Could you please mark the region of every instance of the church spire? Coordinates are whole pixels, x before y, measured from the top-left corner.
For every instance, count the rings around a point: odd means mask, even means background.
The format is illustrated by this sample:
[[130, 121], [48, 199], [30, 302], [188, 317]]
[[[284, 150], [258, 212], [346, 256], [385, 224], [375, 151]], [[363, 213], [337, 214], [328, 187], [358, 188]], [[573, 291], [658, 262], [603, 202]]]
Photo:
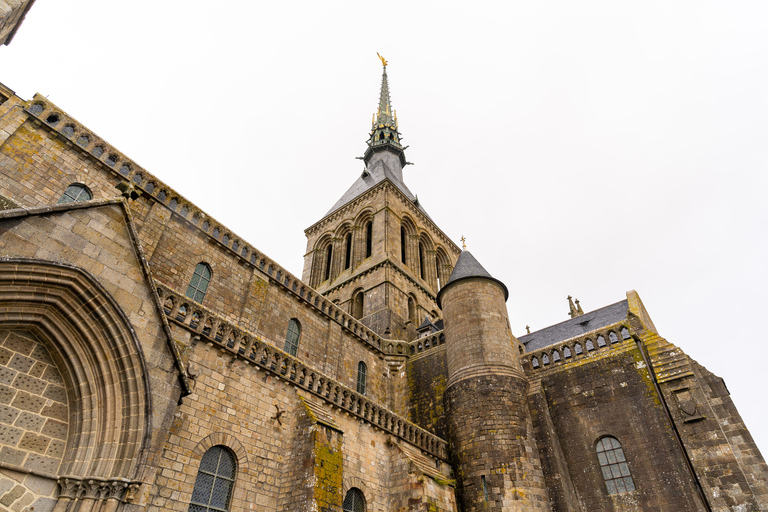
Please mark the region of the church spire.
[[367, 143], [368, 147], [364, 156], [364, 159], [367, 164], [375, 153], [385, 150], [393, 152], [400, 158], [402, 167], [406, 164], [403, 148], [400, 141], [400, 134], [398, 130], [397, 117], [396, 113], [392, 108], [390, 96], [387, 72], [387, 61], [379, 55], [379, 57], [383, 65], [383, 72], [378, 110], [374, 115], [371, 132]]

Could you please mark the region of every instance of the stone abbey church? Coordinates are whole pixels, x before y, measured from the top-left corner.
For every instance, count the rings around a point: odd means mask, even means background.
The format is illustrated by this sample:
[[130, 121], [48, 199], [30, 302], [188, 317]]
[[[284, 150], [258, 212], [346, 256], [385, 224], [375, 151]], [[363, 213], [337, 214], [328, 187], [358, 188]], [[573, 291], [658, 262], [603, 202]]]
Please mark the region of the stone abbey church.
[[636, 292], [591, 313], [572, 303], [570, 320], [517, 338], [511, 331], [506, 306], [507, 288], [469, 252], [455, 245], [423, 208], [404, 182], [405, 157], [384, 63], [379, 103], [364, 156], [365, 168], [323, 217], [306, 229], [307, 247], [302, 277], [295, 276], [45, 98], [22, 99], [0, 84], [0, 509], [18, 512], [211, 511], [353, 511], [742, 512], [768, 510], [768, 469], [721, 380], [660, 335]]

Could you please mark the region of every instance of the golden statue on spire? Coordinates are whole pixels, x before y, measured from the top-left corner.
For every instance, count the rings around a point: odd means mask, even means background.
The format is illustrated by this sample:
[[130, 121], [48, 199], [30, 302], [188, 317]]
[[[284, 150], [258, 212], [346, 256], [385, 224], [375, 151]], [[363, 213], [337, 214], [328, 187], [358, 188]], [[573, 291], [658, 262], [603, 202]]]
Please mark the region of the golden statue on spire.
[[385, 59], [386, 58], [382, 57], [377, 51], [377, 55], [381, 61], [384, 67], [386, 67], [388, 63]]

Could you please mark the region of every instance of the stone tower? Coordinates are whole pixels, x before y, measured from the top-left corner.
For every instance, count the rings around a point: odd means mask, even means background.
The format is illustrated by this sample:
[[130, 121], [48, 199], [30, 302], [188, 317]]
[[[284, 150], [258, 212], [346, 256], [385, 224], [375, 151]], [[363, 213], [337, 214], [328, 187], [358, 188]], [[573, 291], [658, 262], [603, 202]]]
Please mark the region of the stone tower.
[[549, 511], [550, 507], [533, 432], [533, 427], [527, 401], [528, 384], [520, 362], [521, 343], [511, 334], [506, 306], [508, 291], [504, 284], [491, 276], [466, 249], [461, 254], [448, 281], [438, 294], [438, 302], [444, 313], [448, 378], [444, 399], [446, 404], [449, 434], [458, 484], [457, 492], [465, 512], [484, 511]]
[[433, 322], [442, 317], [436, 302], [437, 293], [450, 274], [460, 250], [435, 224], [403, 180], [403, 169], [407, 164], [399, 130], [396, 112], [392, 109], [386, 65], [383, 71], [378, 109], [374, 116], [365, 154], [362, 158], [365, 166], [360, 176], [319, 222], [306, 229], [307, 243], [302, 279], [383, 337], [410, 340], [416, 338], [416, 329], [427, 315]]

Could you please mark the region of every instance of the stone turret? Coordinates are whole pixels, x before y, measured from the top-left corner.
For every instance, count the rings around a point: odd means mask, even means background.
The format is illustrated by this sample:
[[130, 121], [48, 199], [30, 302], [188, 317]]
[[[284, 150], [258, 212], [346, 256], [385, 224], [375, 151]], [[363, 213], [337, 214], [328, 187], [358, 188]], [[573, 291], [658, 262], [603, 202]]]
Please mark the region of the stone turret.
[[508, 291], [504, 284], [490, 275], [466, 249], [461, 254], [447, 283], [439, 292], [437, 300], [444, 313], [448, 380], [445, 396], [450, 440], [458, 484], [458, 496], [464, 512], [513, 511], [550, 511], [550, 507], [535, 441], [532, 436], [533, 428], [527, 401], [528, 383], [523, 373], [517, 347], [519, 343], [511, 333], [506, 306]]

